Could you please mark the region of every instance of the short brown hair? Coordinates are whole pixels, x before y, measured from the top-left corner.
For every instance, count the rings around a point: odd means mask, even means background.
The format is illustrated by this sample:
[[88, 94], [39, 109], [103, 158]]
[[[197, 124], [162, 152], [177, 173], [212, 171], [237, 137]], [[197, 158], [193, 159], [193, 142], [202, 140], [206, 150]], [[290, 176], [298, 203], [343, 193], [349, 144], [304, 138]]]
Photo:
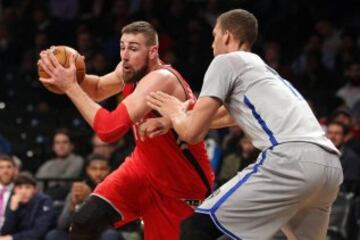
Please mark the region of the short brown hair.
[[0, 152], [0, 161], [5, 161], [9, 162], [15, 167], [16, 165], [14, 159], [10, 156], [5, 154], [1, 154]]
[[92, 163], [90, 162], [97, 161], [102, 161], [106, 162], [106, 163], [110, 168], [110, 162], [109, 158], [106, 157], [106, 156], [99, 154], [91, 154], [87, 156], [86, 161], [86, 167], [87, 167]]
[[59, 134], [67, 136], [71, 144], [72, 142], [73, 144], [73, 138], [69, 130], [70, 129], [64, 128], [58, 128], [60, 129], [56, 129], [55, 134], [54, 132], [53, 138], [55, 138], [55, 136], [59, 135]]
[[32, 186], [36, 187], [36, 181], [32, 175], [31, 173], [27, 172], [23, 172], [17, 176], [14, 181], [14, 186], [28, 185], [32, 185]]
[[218, 17], [217, 21], [220, 27], [223, 32], [227, 30], [233, 34], [236, 39], [242, 41], [247, 42], [251, 45], [253, 45], [257, 38], [258, 32], [258, 25], [256, 17], [251, 13], [245, 10], [241, 9], [236, 9], [228, 11], [222, 14]]
[[148, 46], [157, 45], [158, 45], [158, 38], [157, 33], [154, 27], [149, 23], [145, 21], [137, 21], [127, 25], [122, 28], [122, 34], [136, 34], [140, 33], [144, 35], [146, 39], [146, 43]]

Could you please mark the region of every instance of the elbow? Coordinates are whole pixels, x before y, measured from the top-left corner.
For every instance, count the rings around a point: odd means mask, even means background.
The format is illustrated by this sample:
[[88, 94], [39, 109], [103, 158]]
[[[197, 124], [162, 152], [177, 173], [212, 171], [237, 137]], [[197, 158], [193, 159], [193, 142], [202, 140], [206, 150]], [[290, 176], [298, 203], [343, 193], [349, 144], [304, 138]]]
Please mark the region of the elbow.
[[127, 127], [125, 126], [120, 126], [117, 128], [109, 127], [112, 125], [108, 124], [100, 123], [101, 124], [97, 124], [95, 128], [94, 126], [94, 130], [97, 136], [104, 142], [108, 143], [112, 143], [118, 140], [126, 133], [127, 129]]
[[107, 98], [103, 96], [99, 93], [97, 92], [95, 93], [91, 96], [90, 97], [96, 102], [100, 102], [106, 99]]
[[124, 104], [120, 104], [115, 111], [109, 112], [101, 107], [96, 114], [93, 125], [93, 128], [97, 136], [104, 142], [111, 143], [120, 139], [128, 131], [132, 124], [131, 120]]

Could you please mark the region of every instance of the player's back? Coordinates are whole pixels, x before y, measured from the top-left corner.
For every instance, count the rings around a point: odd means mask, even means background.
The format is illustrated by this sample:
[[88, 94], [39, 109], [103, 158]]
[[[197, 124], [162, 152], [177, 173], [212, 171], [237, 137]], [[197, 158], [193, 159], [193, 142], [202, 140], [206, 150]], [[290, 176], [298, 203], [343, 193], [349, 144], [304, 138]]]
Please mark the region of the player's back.
[[334, 151], [337, 151], [331, 142], [326, 138], [324, 133], [306, 101], [296, 89], [286, 80], [281, 77], [276, 71], [271, 68], [257, 55], [249, 52], [239, 51], [217, 56], [211, 64], [205, 76], [205, 82], [201, 96], [207, 96], [214, 92], [213, 88], [218, 86], [211, 87], [206, 81], [210, 82], [214, 81], [214, 77], [215, 73], [220, 76], [215, 77], [220, 78], [218, 82], [222, 81], [226, 92], [227, 97], [223, 102], [237, 122], [251, 138], [255, 146], [260, 149], [264, 149], [278, 144], [283, 142], [300, 141], [312, 142]]

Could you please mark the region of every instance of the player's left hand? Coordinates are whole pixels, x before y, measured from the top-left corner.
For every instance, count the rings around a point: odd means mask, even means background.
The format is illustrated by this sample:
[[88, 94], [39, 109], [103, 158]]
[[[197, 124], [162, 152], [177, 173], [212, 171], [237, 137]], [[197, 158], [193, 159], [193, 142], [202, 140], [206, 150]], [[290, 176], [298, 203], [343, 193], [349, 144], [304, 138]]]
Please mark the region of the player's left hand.
[[75, 84], [76, 84], [76, 77], [75, 56], [73, 53], [69, 58], [69, 67], [67, 68], [63, 67], [59, 62], [50, 49], [40, 52], [40, 59], [38, 63], [50, 77], [48, 78], [44, 78], [40, 77], [39, 80], [44, 83], [56, 85], [60, 89], [65, 92]]
[[151, 92], [149, 96], [147, 96], [147, 104], [153, 109], [157, 111], [163, 116], [167, 118], [171, 119], [176, 116], [181, 115], [183, 115], [187, 110], [191, 102], [190, 100], [183, 102], [179, 101], [176, 97], [169, 95], [160, 91], [156, 91], [158, 92]]

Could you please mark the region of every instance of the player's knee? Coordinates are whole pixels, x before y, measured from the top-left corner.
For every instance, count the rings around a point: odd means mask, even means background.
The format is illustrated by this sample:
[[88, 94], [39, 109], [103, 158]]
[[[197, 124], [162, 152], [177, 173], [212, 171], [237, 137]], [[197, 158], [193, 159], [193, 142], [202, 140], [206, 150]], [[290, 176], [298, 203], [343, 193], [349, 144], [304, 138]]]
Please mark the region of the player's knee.
[[216, 227], [213, 223], [209, 215], [205, 214], [198, 213], [194, 213], [193, 215], [185, 219], [181, 224], [180, 231], [181, 229], [181, 234], [180, 239], [183, 240], [199, 240], [197, 239], [206, 240], [213, 240], [222, 235], [222, 234]]
[[89, 240], [96, 239], [101, 233], [105, 228], [121, 217], [117, 211], [106, 201], [96, 196], [91, 195], [84, 204], [75, 215], [74, 215], [70, 233], [70, 240]]

